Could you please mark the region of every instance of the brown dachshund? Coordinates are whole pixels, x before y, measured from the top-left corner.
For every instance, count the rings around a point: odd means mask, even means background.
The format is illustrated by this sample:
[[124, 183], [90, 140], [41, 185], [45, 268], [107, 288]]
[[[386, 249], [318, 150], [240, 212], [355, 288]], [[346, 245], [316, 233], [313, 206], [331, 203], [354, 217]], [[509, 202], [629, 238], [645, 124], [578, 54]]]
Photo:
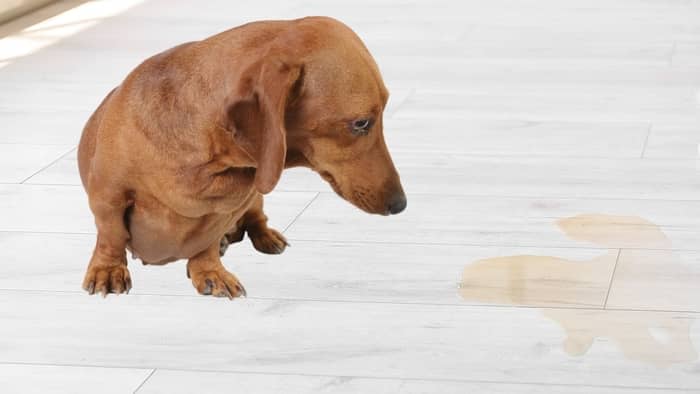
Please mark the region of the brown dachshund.
[[126, 259], [127, 249], [146, 264], [161, 264], [188, 258], [187, 272], [199, 294], [233, 297], [247, 294], [238, 279], [223, 267], [220, 257], [228, 243], [240, 241], [246, 231], [257, 250], [266, 253], [281, 253], [287, 244], [282, 234], [268, 227], [263, 208], [263, 195], [273, 190], [284, 168], [303, 165], [319, 173], [340, 196], [367, 212], [385, 215], [400, 213], [406, 206], [406, 198], [384, 140], [382, 118], [388, 95], [377, 66], [366, 47], [351, 29], [337, 21], [323, 16], [289, 21], [266, 21], [247, 24], [200, 41], [183, 44], [147, 59], [107, 96], [85, 125], [78, 152], [79, 170], [97, 226], [97, 242], [82, 287], [91, 294], [127, 293], [132, 285]]

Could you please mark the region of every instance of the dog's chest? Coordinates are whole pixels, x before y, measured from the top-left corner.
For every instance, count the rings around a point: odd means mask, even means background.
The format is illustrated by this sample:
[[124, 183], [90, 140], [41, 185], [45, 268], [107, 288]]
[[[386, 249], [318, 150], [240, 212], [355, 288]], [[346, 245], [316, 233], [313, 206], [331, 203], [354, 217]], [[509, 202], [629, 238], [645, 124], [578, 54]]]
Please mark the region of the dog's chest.
[[240, 207], [240, 209], [225, 213], [212, 213], [198, 217], [188, 217], [180, 214], [152, 196], [142, 196], [142, 198], [136, 198], [132, 207], [129, 211], [127, 221], [130, 237], [129, 246], [133, 253], [146, 263], [157, 264], [184, 258], [190, 258], [221, 239], [225, 233], [231, 230], [236, 225], [236, 221], [245, 213], [247, 206]]
[[212, 214], [227, 214], [240, 210], [247, 205], [255, 194], [254, 182], [255, 168], [230, 168], [215, 172], [208, 172], [202, 175], [193, 171], [186, 172], [176, 171], [169, 172], [166, 176], [150, 178], [147, 188], [149, 194], [162, 204], [182, 216], [192, 218], [197, 218]]

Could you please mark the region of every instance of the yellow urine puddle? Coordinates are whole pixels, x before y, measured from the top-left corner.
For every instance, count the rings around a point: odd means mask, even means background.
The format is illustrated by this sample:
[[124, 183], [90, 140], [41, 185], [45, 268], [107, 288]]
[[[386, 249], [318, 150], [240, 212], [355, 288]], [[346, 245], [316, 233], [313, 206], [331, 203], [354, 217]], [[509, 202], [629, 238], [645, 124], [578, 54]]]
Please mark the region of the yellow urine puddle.
[[[587, 309], [572, 309], [552, 308], [542, 309], [542, 313], [548, 318], [558, 323], [567, 333], [562, 347], [570, 356], [583, 356], [591, 347], [595, 338], [608, 338], [615, 342], [626, 357], [662, 367], [677, 363], [692, 362], [699, 357], [690, 339], [690, 327], [694, 318], [680, 318], [676, 313], [664, 312], [603, 310], [607, 298], [609, 285], [621, 248], [642, 245], [649, 249], [670, 249], [670, 241], [657, 225], [638, 217], [595, 214], [585, 214], [559, 220], [557, 224], [566, 235], [575, 240], [591, 242], [599, 247], [609, 248], [607, 253], [587, 261], [578, 261], [552, 256], [521, 255], [497, 257], [479, 260], [465, 266], [459, 292], [463, 299], [487, 303], [532, 306], [587, 307]], [[670, 251], [666, 261], [677, 261]], [[644, 253], [643, 249], [634, 253]]]

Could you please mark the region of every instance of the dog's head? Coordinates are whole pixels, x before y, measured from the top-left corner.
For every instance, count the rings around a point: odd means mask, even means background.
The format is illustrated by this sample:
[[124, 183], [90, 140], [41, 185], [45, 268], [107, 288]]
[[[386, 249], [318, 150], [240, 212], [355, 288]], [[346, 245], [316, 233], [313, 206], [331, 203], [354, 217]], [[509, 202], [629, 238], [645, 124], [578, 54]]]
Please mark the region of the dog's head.
[[406, 208], [406, 198], [383, 136], [383, 114], [389, 95], [376, 64], [365, 46], [353, 31], [343, 24], [330, 18], [313, 17], [295, 21], [275, 37], [275, 42], [266, 53], [258, 75], [253, 80], [256, 100], [262, 118], [257, 158], [256, 186], [263, 193], [269, 192], [276, 184], [284, 167], [303, 166], [311, 168], [330, 184], [335, 192], [366, 212], [386, 215], [399, 213]]

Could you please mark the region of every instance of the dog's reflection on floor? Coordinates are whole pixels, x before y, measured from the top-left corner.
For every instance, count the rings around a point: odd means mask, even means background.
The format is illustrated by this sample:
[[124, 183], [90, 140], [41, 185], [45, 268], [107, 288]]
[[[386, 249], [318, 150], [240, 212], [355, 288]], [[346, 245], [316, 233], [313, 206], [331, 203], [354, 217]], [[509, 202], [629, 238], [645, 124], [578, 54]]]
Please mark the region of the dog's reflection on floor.
[[587, 261], [577, 261], [551, 256], [524, 255], [497, 257], [475, 261], [465, 268], [460, 286], [460, 293], [463, 299], [488, 303], [543, 307], [542, 314], [560, 324], [567, 336], [563, 345], [565, 351], [572, 356], [580, 356], [588, 351], [596, 338], [608, 338], [614, 341], [626, 357], [662, 367], [677, 363], [693, 362], [698, 356], [690, 337], [690, 328], [694, 318], [670, 312], [652, 312], [603, 309], [609, 296], [608, 285], [613, 275], [620, 250], [644, 245], [644, 249], [626, 249], [632, 259], [645, 257], [645, 249], [654, 249], [654, 256], [672, 264], [680, 264], [679, 258], [671, 251], [671, 242], [657, 225], [638, 217], [595, 214], [585, 214], [559, 220], [557, 224], [566, 235], [576, 240], [590, 242], [597, 247], [609, 248], [608, 252]]

